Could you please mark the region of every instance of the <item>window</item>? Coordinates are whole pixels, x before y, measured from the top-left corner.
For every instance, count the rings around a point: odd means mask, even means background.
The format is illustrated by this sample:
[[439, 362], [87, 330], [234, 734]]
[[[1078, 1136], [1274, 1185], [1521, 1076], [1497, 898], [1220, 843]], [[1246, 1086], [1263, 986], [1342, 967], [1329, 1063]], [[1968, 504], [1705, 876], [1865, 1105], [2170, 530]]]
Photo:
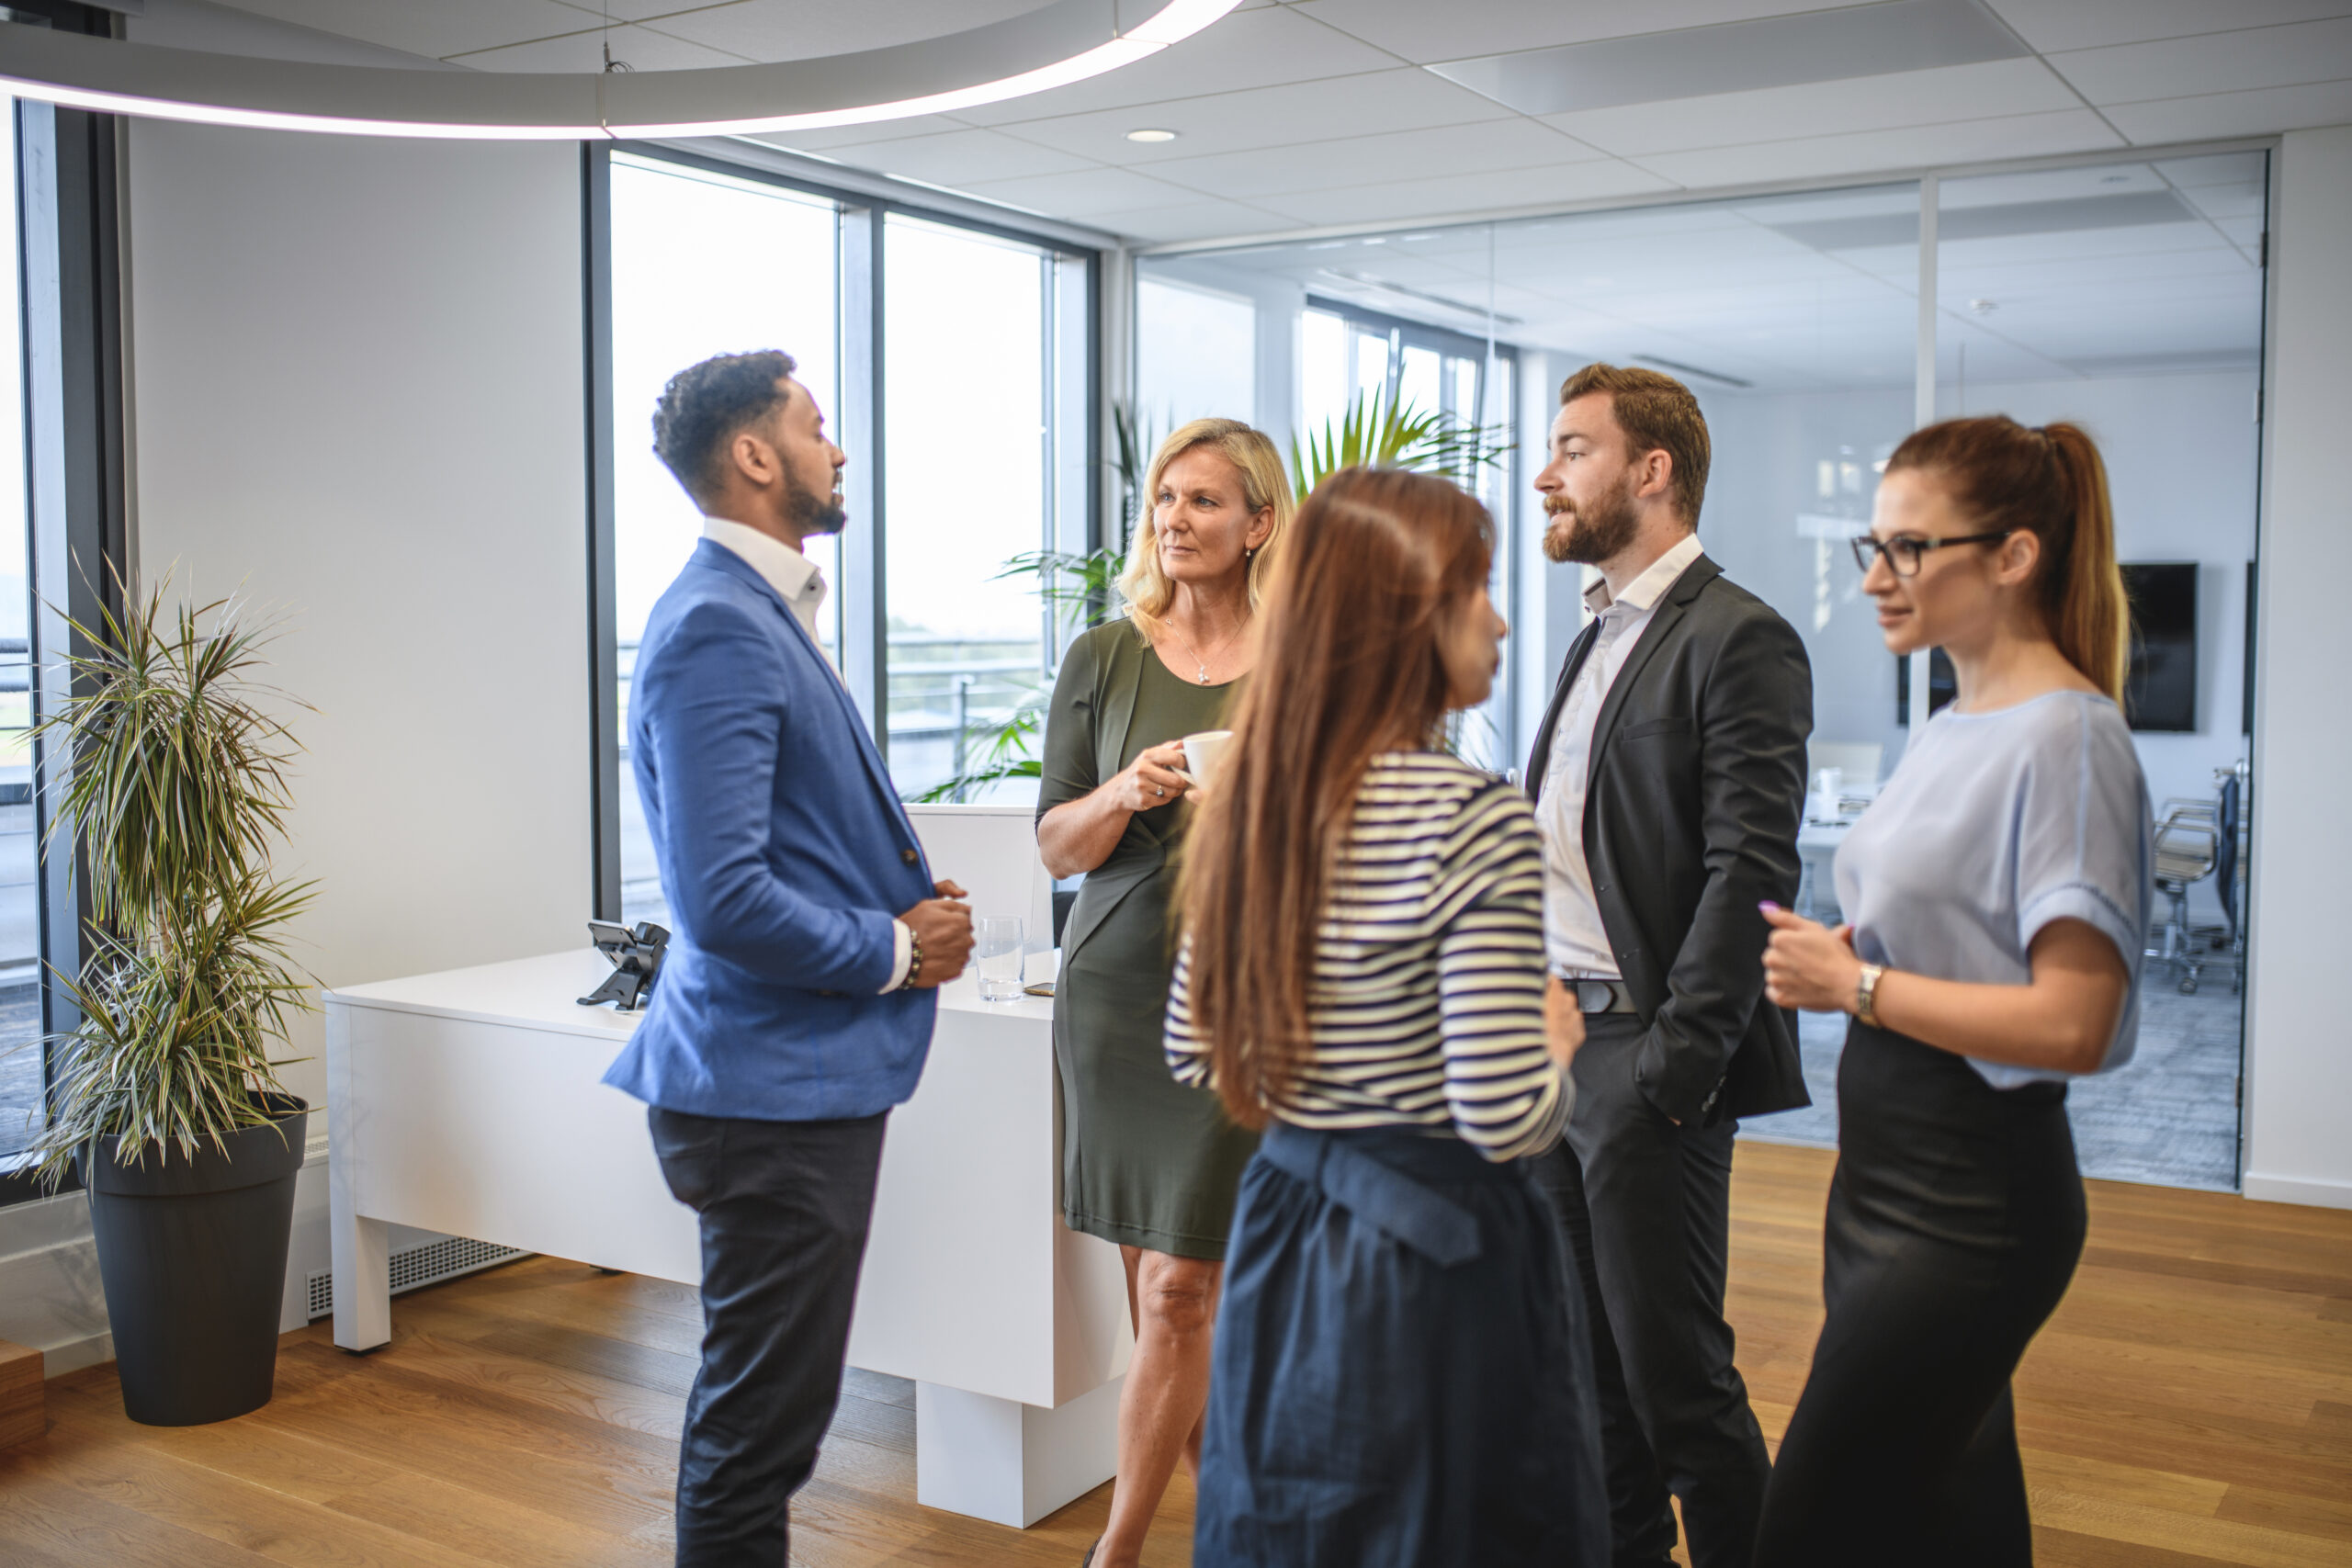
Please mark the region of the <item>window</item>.
[[[673, 374], [714, 355], [775, 348], [794, 355], [799, 380], [837, 421], [838, 213], [833, 203], [779, 187], [677, 164], [622, 155], [611, 159], [611, 231], [615, 623], [618, 702], [621, 919], [668, 920], [628, 753], [628, 693], [634, 656], [653, 604], [677, 574], [702, 534], [700, 513], [651, 450], [650, 420], [657, 400]], [[834, 588], [820, 623], [823, 642], [839, 657], [839, 541], [810, 540], [808, 552]]]
[[[0, 1160], [21, 1152], [42, 1120], [45, 1088], [44, 1062], [40, 1049], [25, 1049], [42, 1033], [40, 974], [39, 868], [32, 802], [29, 550], [25, 465], [19, 250], [13, 243], [0, 249]], [[18, 233], [17, 115], [10, 101], [0, 114], [0, 197], [11, 236]]]
[[986, 739], [1041, 692], [1048, 672], [1049, 630], [1034, 577], [1003, 575], [1014, 558], [1051, 545], [1053, 370], [1047, 333], [1055, 269], [1048, 253], [989, 236], [893, 216], [885, 239], [888, 660], [888, 762], [903, 794], [918, 795], [971, 770]]
[[1258, 423], [1255, 398], [1256, 308], [1249, 299], [1156, 276], [1143, 276], [1137, 282], [1136, 342], [1139, 423], [1149, 438], [1162, 437], [1178, 425], [1198, 418], [1217, 417]]
[[980, 229], [699, 158], [588, 150], [592, 371], [610, 378], [592, 434], [600, 457], [592, 506], [593, 562], [612, 580], [592, 591], [598, 710], [596, 904], [606, 917], [669, 921], [626, 746], [633, 659], [652, 607], [697, 544], [705, 520], [650, 449], [650, 417], [669, 377], [712, 355], [773, 347], [791, 354], [849, 458], [845, 535], [808, 541], [808, 551], [830, 584], [819, 637], [876, 733], [902, 796], [948, 785], [960, 799], [1015, 799], [1033, 789], [1026, 779], [956, 789], [1018, 716], [1042, 699], [1061, 646], [1033, 573], [1008, 570], [1041, 550], [1086, 551], [1102, 477], [1093, 451], [1093, 255], [1004, 231]]

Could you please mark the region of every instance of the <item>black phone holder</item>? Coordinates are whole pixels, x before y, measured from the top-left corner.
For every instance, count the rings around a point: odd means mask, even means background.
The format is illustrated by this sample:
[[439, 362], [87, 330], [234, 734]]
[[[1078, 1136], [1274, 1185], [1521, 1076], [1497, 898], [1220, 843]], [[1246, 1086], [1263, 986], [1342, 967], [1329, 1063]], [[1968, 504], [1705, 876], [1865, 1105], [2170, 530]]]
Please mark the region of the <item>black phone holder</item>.
[[607, 956], [615, 970], [593, 994], [577, 999], [579, 1005], [591, 1006], [613, 1001], [620, 1013], [641, 1010], [657, 979], [671, 932], [650, 922], [639, 922], [633, 928], [612, 922], [592, 920], [588, 923], [594, 947]]

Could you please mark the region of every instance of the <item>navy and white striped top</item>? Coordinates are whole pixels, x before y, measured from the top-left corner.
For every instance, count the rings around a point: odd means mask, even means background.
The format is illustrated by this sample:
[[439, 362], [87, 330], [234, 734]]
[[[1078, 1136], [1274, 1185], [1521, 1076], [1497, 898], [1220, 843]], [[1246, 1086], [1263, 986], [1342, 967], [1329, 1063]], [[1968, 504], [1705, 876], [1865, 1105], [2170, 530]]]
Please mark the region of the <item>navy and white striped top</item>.
[[[1544, 1151], [1566, 1125], [1574, 1089], [1545, 1051], [1542, 851], [1532, 810], [1519, 791], [1447, 754], [1400, 751], [1374, 757], [1363, 782], [1323, 923], [1309, 1021], [1315, 1049], [1273, 1115], [1299, 1126], [1330, 1130], [1400, 1124], [1453, 1133], [1498, 1162]], [[1210, 1086], [1212, 1063], [1191, 1024], [1189, 940], [1180, 951], [1170, 993], [1165, 1046], [1171, 1071], [1186, 1084]]]

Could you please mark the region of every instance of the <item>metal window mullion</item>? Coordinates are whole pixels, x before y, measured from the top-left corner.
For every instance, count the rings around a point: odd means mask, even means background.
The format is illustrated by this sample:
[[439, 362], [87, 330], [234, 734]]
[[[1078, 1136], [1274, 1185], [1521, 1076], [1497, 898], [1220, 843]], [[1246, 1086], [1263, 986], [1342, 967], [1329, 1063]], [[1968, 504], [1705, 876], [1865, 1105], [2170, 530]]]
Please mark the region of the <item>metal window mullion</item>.
[[841, 536], [842, 670], [845, 682], [888, 762], [888, 633], [885, 321], [885, 209], [878, 205], [842, 208], [840, 212], [839, 310], [842, 426], [849, 463], [843, 477], [852, 519]]
[[[17, 104], [19, 230], [28, 541], [31, 584], [31, 696], [35, 721], [58, 714], [74, 691], [65, 660], [95, 650], [82, 631], [120, 613], [130, 553], [126, 507], [117, 123], [112, 118], [22, 101]], [[70, 757], [43, 743], [33, 759], [40, 957], [49, 975], [78, 976], [90, 952], [85, 849], [70, 830], [51, 838]], [[44, 1032], [53, 1035], [77, 1027], [80, 1012], [52, 977], [40, 987]], [[45, 1061], [45, 1080], [54, 1087], [53, 1061]]]
[[[1939, 177], [1931, 174], [1919, 181], [1918, 276], [1915, 352], [1915, 429], [1934, 423], [1937, 414], [1938, 260]], [[1907, 723], [1909, 739], [1917, 740], [1930, 716], [1932, 652], [1924, 649], [1909, 656]]]
[[614, 921], [622, 919], [622, 871], [620, 843], [621, 754], [624, 739], [618, 729], [616, 472], [615, 468], [610, 148], [602, 142], [582, 144], [582, 279], [584, 328], [585, 455], [592, 785], [592, 905], [595, 918]]

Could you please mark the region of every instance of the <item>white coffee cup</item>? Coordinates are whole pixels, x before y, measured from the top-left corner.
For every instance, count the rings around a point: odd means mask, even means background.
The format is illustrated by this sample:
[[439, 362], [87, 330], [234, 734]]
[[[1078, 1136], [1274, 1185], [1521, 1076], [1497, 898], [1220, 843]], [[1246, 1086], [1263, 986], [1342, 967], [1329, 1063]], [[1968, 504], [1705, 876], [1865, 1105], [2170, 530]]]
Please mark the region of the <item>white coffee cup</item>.
[[1220, 767], [1225, 750], [1233, 737], [1231, 730], [1213, 730], [1186, 736], [1182, 741], [1186, 772], [1204, 794], [1214, 790], [1216, 784], [1216, 770]]

